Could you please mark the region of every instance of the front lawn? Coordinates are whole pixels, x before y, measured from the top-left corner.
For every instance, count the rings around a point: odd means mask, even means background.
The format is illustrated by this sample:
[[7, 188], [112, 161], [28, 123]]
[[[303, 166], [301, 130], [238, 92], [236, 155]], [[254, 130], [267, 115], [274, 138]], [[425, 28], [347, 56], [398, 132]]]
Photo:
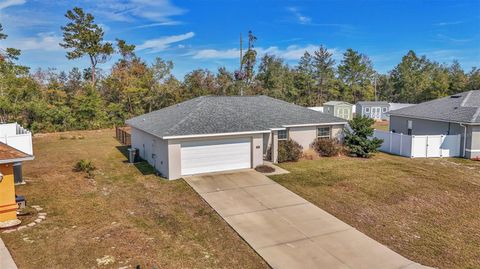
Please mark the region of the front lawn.
[[297, 163], [286, 163], [279, 165], [292, 173], [271, 177], [276, 181], [378, 241], [408, 258], [425, 265], [447, 268], [480, 268], [480, 163], [462, 159], [410, 159], [381, 153], [370, 159], [364, 159], [344, 157], [334, 158], [323, 158], [311, 161], [301, 161]]
[[[17, 194], [25, 195], [29, 205], [40, 205], [48, 215], [46, 220], [32, 228], [7, 234], [0, 233], [19, 268], [135, 268], [138, 264], [143, 268], [269, 268], [263, 260], [182, 180], [168, 182], [156, 176], [149, 165], [142, 163], [136, 166], [126, 163], [125, 150], [114, 138], [114, 130], [60, 133], [34, 136], [35, 160], [24, 164], [24, 175], [29, 184], [17, 187]], [[81, 159], [91, 159], [96, 167], [94, 180], [86, 178], [85, 173], [73, 172], [74, 164]], [[103, 261], [110, 264], [103, 266], [98, 265]]]

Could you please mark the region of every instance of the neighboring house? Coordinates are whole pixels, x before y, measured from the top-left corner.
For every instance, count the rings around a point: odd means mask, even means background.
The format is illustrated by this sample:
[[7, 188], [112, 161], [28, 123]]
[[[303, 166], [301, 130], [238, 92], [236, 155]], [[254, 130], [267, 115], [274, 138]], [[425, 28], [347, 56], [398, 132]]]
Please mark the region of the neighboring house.
[[[286, 102], [265, 96], [235, 96], [225, 97], [203, 96], [175, 105], [127, 120], [127, 124], [132, 127], [131, 132], [131, 138], [132, 148], [138, 148], [140, 157], [147, 161], [163, 176], [169, 179], [176, 179], [186, 175], [210, 172], [249, 168], [253, 168], [262, 164], [267, 155], [271, 155], [271, 161], [277, 162], [278, 154], [278, 141], [292, 139], [307, 149], [317, 137], [342, 139], [346, 120]], [[272, 154], [266, 154], [270, 150]]]
[[387, 120], [388, 118], [388, 113], [390, 109], [390, 106], [388, 102], [380, 101], [361, 101], [356, 103], [356, 115], [368, 117], [377, 120]]
[[329, 114], [342, 118], [346, 120], [351, 120], [353, 116], [352, 108], [352, 104], [348, 103], [349, 102], [337, 101], [330, 101], [323, 104], [324, 110], [323, 112]]
[[411, 135], [461, 135], [461, 156], [468, 158], [473, 158], [480, 157], [480, 90], [476, 90], [457, 94], [443, 98], [419, 104], [390, 112], [390, 131], [397, 133], [401, 133]]
[[318, 106], [316, 107], [308, 107], [309, 109], [320, 112], [324, 112], [324, 107], [322, 106]]
[[[31, 132], [21, 126], [17, 123], [7, 123], [5, 124], [0, 124], [0, 142], [4, 143], [16, 149], [29, 155], [33, 155], [32, 136]], [[23, 183], [21, 162], [19, 162], [14, 164], [14, 175], [16, 184]]]
[[1, 142], [0, 143], [0, 227], [8, 227], [13, 225], [17, 225], [20, 223], [17, 219], [17, 213], [16, 215], [17, 206], [15, 194], [14, 175], [14, 164], [25, 161], [33, 160], [33, 156], [25, 153]]
[[402, 103], [389, 103], [390, 107], [389, 106], [389, 111], [392, 111], [408, 107], [415, 105], [416, 104]]

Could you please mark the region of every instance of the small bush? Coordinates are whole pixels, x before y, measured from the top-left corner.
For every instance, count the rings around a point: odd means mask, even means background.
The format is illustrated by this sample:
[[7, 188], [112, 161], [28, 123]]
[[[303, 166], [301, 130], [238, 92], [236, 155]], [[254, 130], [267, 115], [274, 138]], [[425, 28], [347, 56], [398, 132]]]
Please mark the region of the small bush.
[[82, 159], [75, 164], [74, 170], [77, 172], [83, 172], [87, 173], [87, 177], [89, 178], [93, 178], [94, 177], [94, 173], [93, 172], [96, 168], [91, 160], [88, 160]]
[[342, 147], [339, 143], [337, 139], [325, 139], [317, 138], [312, 144], [312, 148], [321, 156], [329, 157], [338, 156], [341, 151], [342, 151]]
[[257, 165], [259, 166], [255, 167], [255, 170], [262, 173], [271, 173], [275, 171], [275, 169], [273, 167], [265, 165]]
[[289, 140], [279, 141], [278, 144], [278, 162], [297, 161], [299, 160], [302, 155], [302, 146], [296, 142], [290, 139]]

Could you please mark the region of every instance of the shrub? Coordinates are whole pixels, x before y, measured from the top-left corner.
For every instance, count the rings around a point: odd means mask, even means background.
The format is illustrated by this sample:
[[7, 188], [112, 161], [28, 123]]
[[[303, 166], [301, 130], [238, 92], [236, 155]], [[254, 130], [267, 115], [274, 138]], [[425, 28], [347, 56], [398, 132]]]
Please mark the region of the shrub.
[[302, 146], [300, 145], [296, 142], [290, 139], [289, 140], [285, 140], [281, 141], [278, 142], [278, 162], [294, 161], [298, 161], [300, 158], [302, 154]]
[[77, 172], [83, 172], [87, 173], [87, 177], [89, 178], [93, 178], [94, 177], [94, 173], [93, 172], [96, 168], [91, 160], [88, 160], [82, 159], [75, 164], [74, 170]]
[[373, 134], [374, 130], [371, 126], [376, 122], [372, 119], [367, 117], [355, 116], [349, 123], [351, 130], [346, 129], [345, 143], [351, 156], [367, 158], [371, 157], [373, 153], [378, 152], [378, 148], [380, 147], [383, 142], [383, 140], [376, 138], [370, 138]]
[[327, 139], [317, 138], [312, 144], [312, 148], [321, 156], [331, 157], [336, 156], [338, 156], [342, 149], [342, 147], [339, 143], [337, 139]]

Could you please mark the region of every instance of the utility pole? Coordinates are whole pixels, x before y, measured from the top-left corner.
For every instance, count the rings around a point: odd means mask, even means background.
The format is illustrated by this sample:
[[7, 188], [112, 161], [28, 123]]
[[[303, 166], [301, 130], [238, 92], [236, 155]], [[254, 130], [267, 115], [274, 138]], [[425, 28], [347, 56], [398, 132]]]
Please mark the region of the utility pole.
[[241, 71], [243, 66], [242, 65], [242, 59], [243, 55], [241, 54], [243, 54], [242, 41], [242, 33], [240, 33], [240, 71]]
[[374, 75], [374, 89], [375, 101], [377, 101], [377, 83], [376, 79], [377, 79], [376, 75]]
[[[239, 70], [241, 78], [242, 76], [242, 82], [243, 80], [243, 48], [242, 37], [242, 33], [240, 33], [240, 68]], [[243, 96], [243, 86], [241, 82], [240, 85], [240, 96]]]

